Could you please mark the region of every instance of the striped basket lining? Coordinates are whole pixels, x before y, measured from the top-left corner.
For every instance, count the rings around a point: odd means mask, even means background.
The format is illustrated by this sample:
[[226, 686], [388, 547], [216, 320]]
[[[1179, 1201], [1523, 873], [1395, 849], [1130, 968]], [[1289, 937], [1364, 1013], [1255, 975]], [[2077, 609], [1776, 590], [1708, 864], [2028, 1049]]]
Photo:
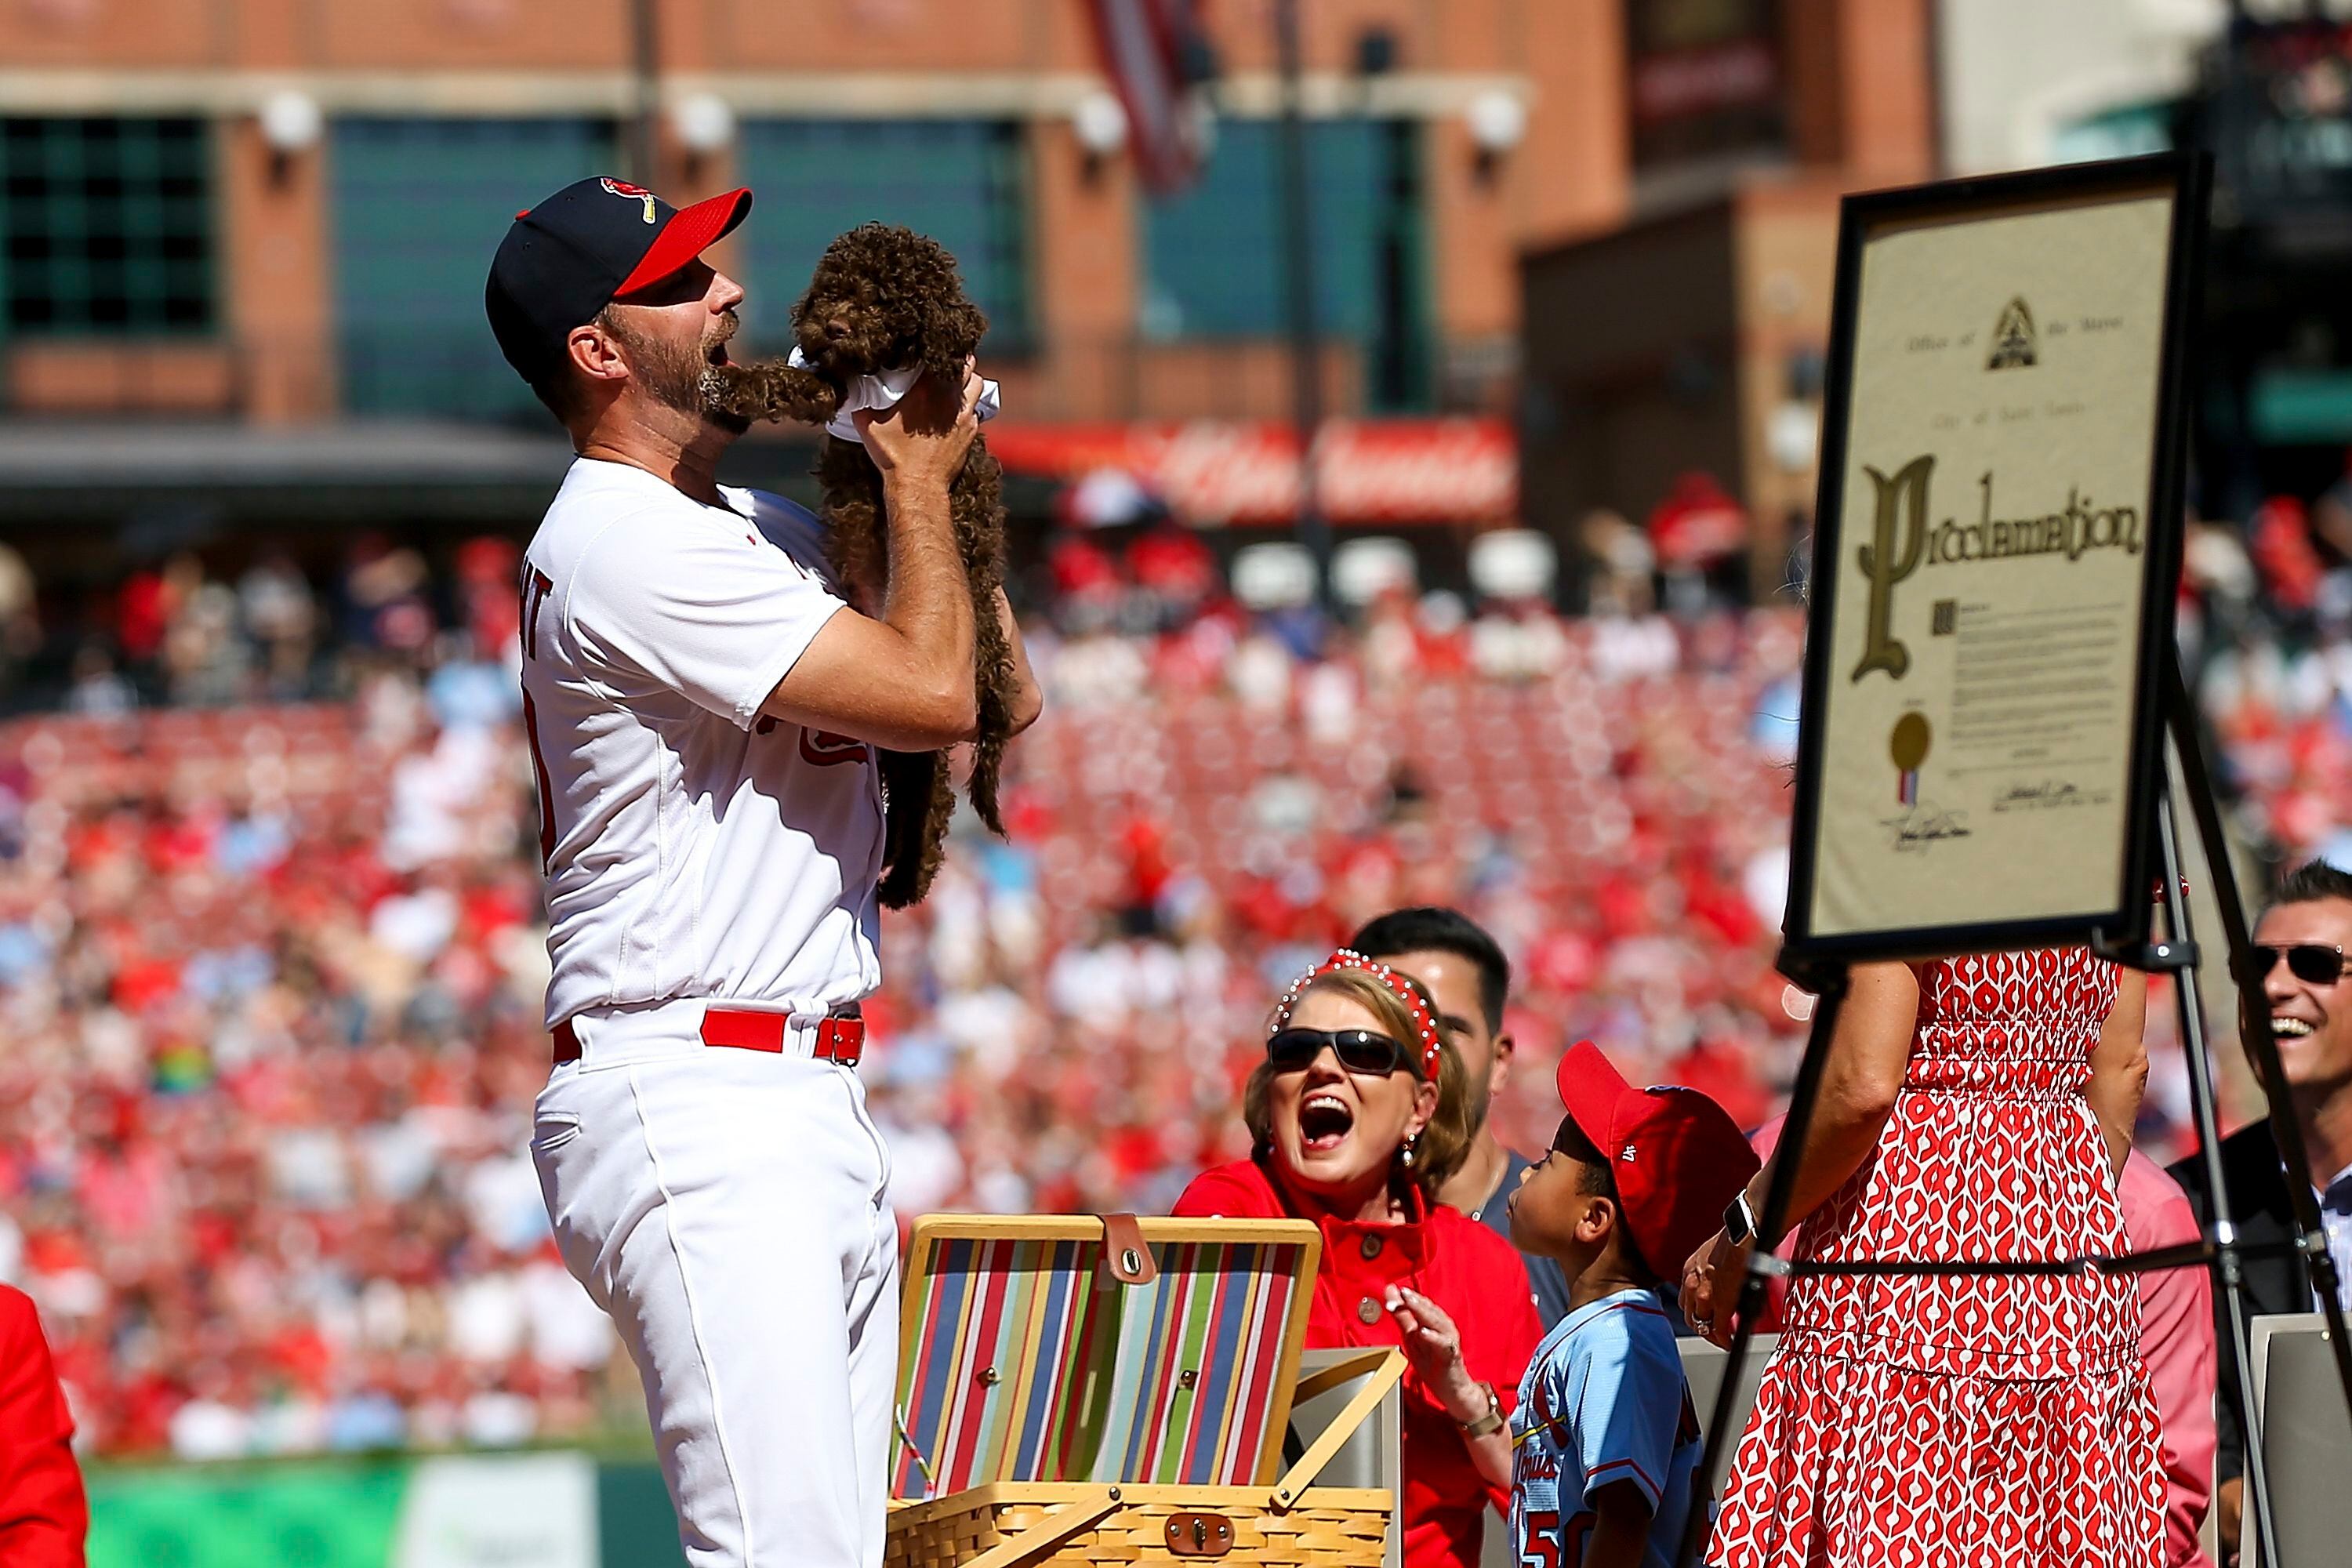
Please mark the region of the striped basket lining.
[[909, 1364], [900, 1367], [904, 1434], [893, 1469], [893, 1496], [939, 1497], [992, 1481], [1085, 1480], [1152, 1484], [1238, 1485], [1253, 1482], [1265, 1452], [1273, 1387], [1305, 1249], [1293, 1244], [1163, 1243], [1153, 1246], [1160, 1274], [1150, 1285], [1121, 1287], [1097, 1272], [1100, 1241], [945, 1238], [934, 1244]]

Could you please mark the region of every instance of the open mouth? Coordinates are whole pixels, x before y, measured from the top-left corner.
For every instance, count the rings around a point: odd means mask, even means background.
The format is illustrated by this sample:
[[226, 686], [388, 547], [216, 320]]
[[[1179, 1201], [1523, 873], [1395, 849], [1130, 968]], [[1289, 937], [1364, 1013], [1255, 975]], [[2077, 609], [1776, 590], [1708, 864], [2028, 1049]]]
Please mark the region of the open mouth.
[[724, 365], [730, 363], [728, 343], [740, 329], [740, 319], [730, 311], [720, 316], [715, 323], [717, 334], [714, 340], [706, 346], [705, 353], [707, 362], [713, 365]]
[[2294, 1038], [2306, 1037], [2315, 1032], [2315, 1027], [2310, 1022], [2297, 1017], [2274, 1014], [2272, 1019], [2273, 1032], [2275, 1037]]
[[1328, 1152], [1339, 1146], [1352, 1129], [1354, 1119], [1353, 1110], [1338, 1096], [1328, 1093], [1309, 1094], [1302, 1105], [1298, 1118], [1302, 1147], [1308, 1152]]

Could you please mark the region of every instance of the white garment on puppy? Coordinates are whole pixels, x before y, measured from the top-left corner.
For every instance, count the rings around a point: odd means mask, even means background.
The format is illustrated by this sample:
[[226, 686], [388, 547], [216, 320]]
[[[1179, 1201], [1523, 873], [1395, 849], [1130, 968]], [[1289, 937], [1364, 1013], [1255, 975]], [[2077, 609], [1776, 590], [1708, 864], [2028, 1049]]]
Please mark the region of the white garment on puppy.
[[[845, 388], [840, 409], [825, 428], [840, 439], [863, 442], [853, 418], [855, 412], [868, 409], [887, 409], [895, 405], [920, 374], [920, 367], [908, 367], [873, 375], [853, 377]], [[976, 410], [977, 417], [983, 422], [995, 416], [1001, 410], [999, 383], [985, 379]], [[808, 370], [814, 368], [796, 345], [789, 353], [788, 363], [792, 368]]]

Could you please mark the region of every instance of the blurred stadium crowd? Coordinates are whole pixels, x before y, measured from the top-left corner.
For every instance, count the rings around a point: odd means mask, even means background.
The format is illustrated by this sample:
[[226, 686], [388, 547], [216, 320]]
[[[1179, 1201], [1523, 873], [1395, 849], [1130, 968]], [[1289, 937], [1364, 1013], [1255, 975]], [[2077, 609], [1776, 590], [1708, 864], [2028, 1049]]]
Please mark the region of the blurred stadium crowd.
[[[278, 559], [216, 579], [191, 556], [139, 575], [84, 622], [62, 710], [12, 721], [0, 756], [0, 1273], [39, 1300], [89, 1448], [199, 1458], [574, 1436], [635, 1421], [635, 1384], [604, 1321], [555, 1260], [524, 1142], [547, 1061], [529, 763], [515, 724], [513, 543], [486, 537], [450, 552], [438, 575], [415, 549], [367, 541], [323, 591]], [[1049, 710], [1010, 762], [1010, 843], [962, 824], [947, 874], [919, 912], [885, 921], [886, 991], [870, 1003], [866, 1079], [892, 1148], [898, 1209], [1162, 1210], [1197, 1168], [1244, 1152], [1236, 1100], [1269, 999], [1367, 915], [1406, 902], [1456, 903], [1495, 931], [1514, 958], [1520, 1084], [1496, 1105], [1507, 1142], [1543, 1145], [1550, 1063], [1569, 1041], [1594, 1037], [1632, 1074], [1704, 1086], [1749, 1125], [1771, 1114], [1801, 1047], [1808, 1001], [1772, 973], [1801, 626], [1790, 610], [1652, 609], [1640, 561], [1593, 585], [1591, 616], [1562, 618], [1548, 604], [1391, 590], [1342, 625], [1308, 609], [1244, 612], [1196, 537], [1166, 528], [1112, 546], [1075, 534], [1054, 552], [1030, 638]], [[2248, 834], [2280, 855], [2341, 854], [2352, 778], [2352, 583], [2298, 516], [2197, 532], [2180, 619]], [[2155, 1005], [2145, 1145], [2168, 1153], [2185, 1114], [2167, 1005]], [[0, 644], [24, 656], [26, 604], [0, 560]]]

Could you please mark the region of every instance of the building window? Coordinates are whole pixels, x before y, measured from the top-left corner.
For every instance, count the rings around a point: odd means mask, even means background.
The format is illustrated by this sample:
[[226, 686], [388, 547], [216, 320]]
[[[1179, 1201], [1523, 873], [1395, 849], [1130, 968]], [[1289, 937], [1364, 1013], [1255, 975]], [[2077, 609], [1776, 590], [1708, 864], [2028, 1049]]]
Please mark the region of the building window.
[[[1411, 121], [1356, 119], [1311, 121], [1306, 129], [1317, 331], [1323, 341], [1353, 343], [1360, 357], [1367, 404], [1376, 410], [1425, 407], [1429, 395], [1429, 319], [1418, 128]], [[1143, 208], [1145, 285], [1139, 324], [1144, 337], [1160, 341], [1280, 337], [1289, 331], [1283, 255], [1286, 230], [1280, 206], [1280, 126], [1269, 121], [1223, 121], [1210, 161], [1192, 188]]]
[[483, 313], [483, 289], [490, 261], [514, 215], [580, 178], [610, 172], [616, 159], [614, 127], [603, 120], [348, 119], [335, 121], [329, 152], [343, 404], [352, 413], [505, 418], [542, 425], [549, 416], [500, 355]]
[[2174, 146], [2172, 105], [2165, 102], [2119, 106], [2060, 123], [2051, 133], [2046, 162], [2063, 163], [2126, 157], [2170, 151]]
[[1787, 141], [1780, 0], [1643, 0], [1625, 8], [1632, 163], [1643, 173], [1678, 164], [1763, 157], [1781, 153]]
[[195, 119], [9, 119], [0, 121], [0, 230], [5, 241], [0, 273], [10, 333], [120, 335], [202, 332], [215, 324], [209, 139], [205, 122]]
[[789, 332], [789, 315], [824, 247], [840, 232], [869, 219], [899, 224], [938, 240], [956, 256], [966, 292], [990, 319], [984, 353], [999, 357], [1025, 351], [1033, 342], [1028, 236], [1028, 179], [1019, 124], [980, 121], [752, 121], [742, 126], [737, 153], [738, 182], [754, 188], [758, 198], [743, 229], [747, 324], [765, 343], [779, 343]]

